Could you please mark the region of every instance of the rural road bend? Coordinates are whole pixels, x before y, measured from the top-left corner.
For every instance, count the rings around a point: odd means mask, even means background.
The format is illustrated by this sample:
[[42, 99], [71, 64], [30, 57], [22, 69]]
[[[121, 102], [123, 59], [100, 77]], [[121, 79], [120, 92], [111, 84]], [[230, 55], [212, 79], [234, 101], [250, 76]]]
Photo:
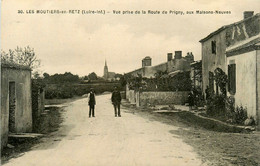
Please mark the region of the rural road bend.
[[96, 118], [88, 118], [88, 110], [87, 99], [81, 99], [71, 103], [66, 107], [66, 111], [63, 115], [64, 121], [61, 126], [60, 131], [66, 131], [66, 128], [70, 128], [63, 136], [56, 140], [56, 146], [47, 146], [45, 143], [35, 146], [32, 150], [17, 158], [12, 159], [4, 166], [187, 166], [191, 166], [202, 165], [202, 161], [198, 157], [190, 145], [185, 144], [179, 136], [171, 134], [169, 131], [179, 129], [175, 127], [155, 121], [152, 121], [131, 113], [123, 108], [122, 113], [122, 117], [114, 117], [114, 113], [112, 105], [110, 101], [110, 95], [96, 96], [97, 103], [95, 112]]

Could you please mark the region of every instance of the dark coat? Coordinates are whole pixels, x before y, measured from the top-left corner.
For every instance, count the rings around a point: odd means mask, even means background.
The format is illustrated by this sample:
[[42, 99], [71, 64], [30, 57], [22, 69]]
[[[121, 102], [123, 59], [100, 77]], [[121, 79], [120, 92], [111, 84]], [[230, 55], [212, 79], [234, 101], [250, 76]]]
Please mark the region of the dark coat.
[[112, 94], [111, 100], [113, 104], [120, 104], [121, 102], [121, 95], [119, 91], [114, 91]]
[[96, 104], [95, 98], [95, 94], [92, 92], [90, 92], [89, 95], [89, 99], [88, 104], [93, 106], [94, 105]]

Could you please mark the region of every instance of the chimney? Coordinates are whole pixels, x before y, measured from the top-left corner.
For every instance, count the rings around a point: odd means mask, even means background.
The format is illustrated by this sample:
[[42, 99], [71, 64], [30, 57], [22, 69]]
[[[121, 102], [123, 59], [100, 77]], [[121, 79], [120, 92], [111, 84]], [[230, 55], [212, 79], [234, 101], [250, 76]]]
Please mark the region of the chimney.
[[244, 11], [244, 19], [246, 19], [254, 15], [254, 11]]
[[172, 59], [172, 53], [168, 53], [167, 56], [167, 61], [171, 61]]
[[142, 67], [151, 66], [152, 61], [151, 63], [151, 57], [148, 56], [146, 57], [142, 60]]
[[182, 51], [175, 51], [175, 55], [174, 58], [177, 59], [181, 59], [182, 57]]

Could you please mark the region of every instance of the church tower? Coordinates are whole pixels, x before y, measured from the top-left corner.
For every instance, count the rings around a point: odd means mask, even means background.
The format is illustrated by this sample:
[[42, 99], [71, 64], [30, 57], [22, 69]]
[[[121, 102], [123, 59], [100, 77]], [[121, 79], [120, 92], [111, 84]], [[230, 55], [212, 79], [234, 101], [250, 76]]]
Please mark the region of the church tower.
[[108, 78], [108, 68], [106, 60], [105, 60], [104, 73], [104, 74], [103, 76], [106, 81]]

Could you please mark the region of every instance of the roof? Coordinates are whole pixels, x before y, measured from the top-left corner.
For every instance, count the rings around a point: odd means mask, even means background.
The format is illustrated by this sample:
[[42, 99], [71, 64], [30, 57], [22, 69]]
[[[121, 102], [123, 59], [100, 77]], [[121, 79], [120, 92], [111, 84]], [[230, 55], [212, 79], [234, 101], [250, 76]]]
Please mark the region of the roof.
[[233, 49], [227, 51], [226, 54], [227, 57], [235, 55], [241, 54], [255, 50], [259, 50], [260, 48], [260, 38], [256, 38], [258, 39], [253, 40]]
[[1, 67], [6, 68], [10, 68], [22, 70], [30, 70], [31, 72], [31, 68], [29, 66], [25, 66], [17, 64], [9, 63], [3, 63], [2, 61], [1, 66]]
[[212, 37], [213, 36], [221, 32], [227, 28], [229, 27], [243, 22], [254, 17], [260, 16], [260, 13], [258, 13], [250, 17], [239, 21], [228, 25], [225, 25], [215, 31], [211, 33], [207, 36], [199, 41], [200, 43], [201, 41], [201, 43], [206, 41]]
[[199, 64], [202, 63], [202, 60], [198, 60], [200, 61], [196, 61], [189, 64], [192, 66], [194, 66]]
[[147, 56], [143, 59], [151, 59], [151, 57], [149, 56]]
[[211, 38], [213, 36], [221, 32], [226, 29], [229, 25], [225, 26], [223, 26], [217, 30], [211, 33], [206, 37], [200, 40], [199, 42], [204, 42]]

